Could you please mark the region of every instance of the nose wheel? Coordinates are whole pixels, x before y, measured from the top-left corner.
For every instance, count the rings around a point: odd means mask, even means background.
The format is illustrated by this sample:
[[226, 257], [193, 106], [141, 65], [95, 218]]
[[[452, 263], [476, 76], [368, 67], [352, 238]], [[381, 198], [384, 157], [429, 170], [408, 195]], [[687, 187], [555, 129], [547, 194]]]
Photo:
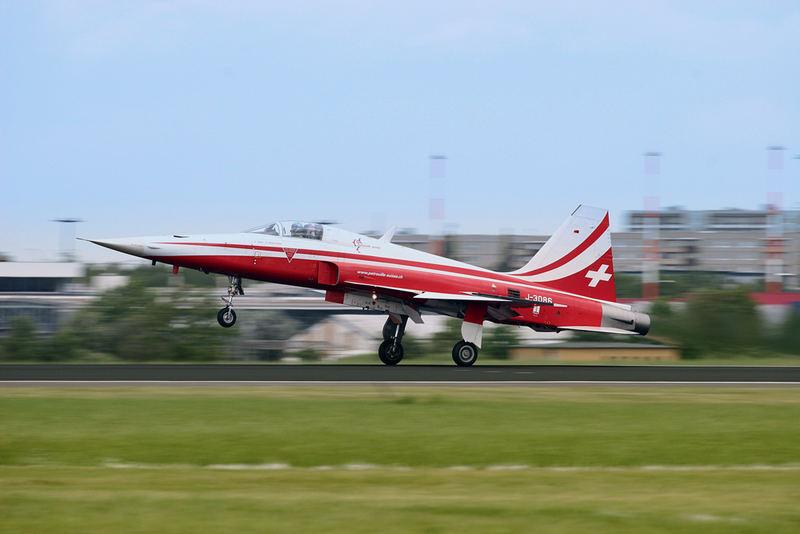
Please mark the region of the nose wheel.
[[218, 311], [217, 318], [218, 322], [223, 328], [228, 328], [234, 325], [237, 317], [235, 311], [231, 308], [226, 307]]
[[226, 306], [219, 311], [217, 315], [218, 322], [222, 327], [227, 328], [231, 327], [235, 324], [237, 316], [233, 308], [233, 299], [236, 294], [244, 295], [241, 276], [229, 276], [229, 284], [227, 292], [227, 296], [221, 297]]

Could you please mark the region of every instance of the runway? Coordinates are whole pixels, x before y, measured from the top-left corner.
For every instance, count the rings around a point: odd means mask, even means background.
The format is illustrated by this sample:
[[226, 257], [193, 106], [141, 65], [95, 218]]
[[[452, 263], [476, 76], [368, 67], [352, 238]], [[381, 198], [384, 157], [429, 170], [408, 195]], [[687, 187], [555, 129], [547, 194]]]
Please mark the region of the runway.
[[0, 366], [0, 383], [7, 384], [66, 382], [89, 383], [303, 383], [382, 383], [433, 384], [437, 383], [460, 384], [591, 383], [654, 384], [664, 383], [681, 384], [717, 383], [722, 384], [773, 384], [800, 385], [800, 367], [614, 365], [477, 365], [467, 368], [460, 368], [454, 365], [400, 365], [393, 367], [381, 365], [308, 364], [304, 365], [270, 364], [4, 364]]

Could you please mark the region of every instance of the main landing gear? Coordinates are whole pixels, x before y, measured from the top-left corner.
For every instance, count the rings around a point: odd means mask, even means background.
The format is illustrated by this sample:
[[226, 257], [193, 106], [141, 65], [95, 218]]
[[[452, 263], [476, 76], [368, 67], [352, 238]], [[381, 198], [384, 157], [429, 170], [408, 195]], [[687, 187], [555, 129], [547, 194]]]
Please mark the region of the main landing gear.
[[474, 364], [478, 357], [478, 347], [473, 343], [462, 340], [455, 344], [452, 353], [453, 360], [458, 366], [467, 367]]
[[[380, 360], [385, 364], [392, 366], [396, 365], [403, 359], [404, 353], [403, 347], [401, 343], [408, 317], [409, 316], [402, 316], [398, 317], [391, 315], [387, 319], [383, 327], [383, 335], [384, 341], [380, 344], [378, 352]], [[452, 359], [458, 366], [463, 367], [471, 366], [477, 361], [479, 350], [477, 344], [463, 340], [455, 344], [452, 351]]]
[[223, 328], [228, 328], [234, 325], [236, 321], [236, 314], [233, 308], [233, 299], [236, 294], [244, 295], [241, 276], [229, 276], [229, 284], [227, 292], [227, 296], [221, 297], [226, 306], [219, 311], [217, 315], [218, 322]]
[[388, 317], [383, 329], [383, 336], [384, 340], [379, 347], [378, 353], [380, 359], [384, 364], [393, 366], [400, 362], [404, 356], [403, 348], [401, 343], [408, 317], [404, 315], [399, 320], [393, 316]]

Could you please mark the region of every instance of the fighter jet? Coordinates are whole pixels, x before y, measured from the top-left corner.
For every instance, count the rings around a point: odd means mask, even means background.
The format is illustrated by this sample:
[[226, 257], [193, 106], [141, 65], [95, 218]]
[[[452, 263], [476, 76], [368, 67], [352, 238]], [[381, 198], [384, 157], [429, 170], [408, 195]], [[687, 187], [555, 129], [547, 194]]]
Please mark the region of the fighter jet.
[[388, 313], [382, 332], [384, 338], [378, 349], [379, 359], [386, 365], [397, 365], [404, 357], [402, 342], [408, 320], [422, 324], [424, 314], [435, 313], [462, 319], [461, 336], [452, 349], [452, 360], [459, 366], [471, 366], [477, 361], [485, 321], [526, 327], [550, 333], [566, 330], [645, 335], [650, 328], [650, 317], [616, 301], [608, 211], [581, 205], [574, 211], [524, 267], [510, 272], [497, 272], [392, 243], [394, 229], [377, 239], [324, 224], [289, 221], [272, 222], [240, 233], [120, 238], [88, 241], [124, 253], [171, 265], [176, 274], [180, 266], [229, 276], [229, 284], [223, 307], [216, 316], [220, 325], [227, 328], [235, 324], [234, 297], [244, 294], [242, 279], [257, 280], [323, 290], [326, 301]]

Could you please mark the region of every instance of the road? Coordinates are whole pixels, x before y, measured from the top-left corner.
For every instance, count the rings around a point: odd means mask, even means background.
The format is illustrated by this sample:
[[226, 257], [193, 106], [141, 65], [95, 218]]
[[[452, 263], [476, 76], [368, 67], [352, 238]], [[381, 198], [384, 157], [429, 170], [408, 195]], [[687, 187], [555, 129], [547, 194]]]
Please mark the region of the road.
[[753, 384], [764, 383], [800, 385], [800, 367], [709, 366], [565, 365], [478, 365], [468, 368], [460, 368], [453, 365], [400, 365], [396, 366], [327, 364], [317, 365], [255, 364], [4, 364], [0, 366], [0, 381], [7, 384], [31, 382], [226, 382], [331, 383], [543, 383], [701, 383]]

